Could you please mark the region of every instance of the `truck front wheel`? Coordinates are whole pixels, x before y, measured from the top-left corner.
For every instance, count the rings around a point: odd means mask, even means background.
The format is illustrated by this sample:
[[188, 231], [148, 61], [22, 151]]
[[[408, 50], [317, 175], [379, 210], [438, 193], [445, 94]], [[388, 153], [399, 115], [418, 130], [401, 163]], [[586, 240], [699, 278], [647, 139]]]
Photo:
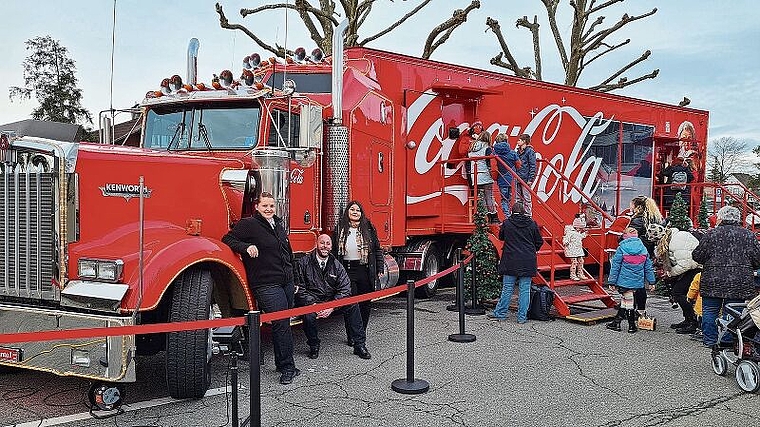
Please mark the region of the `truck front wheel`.
[[[203, 397], [211, 383], [210, 361], [212, 353], [211, 348], [210, 331], [206, 329], [167, 333], [166, 346], [166, 371], [168, 391], [170, 396], [178, 399]], [[213, 280], [209, 271], [197, 268], [193, 268], [182, 273], [174, 282], [169, 318], [169, 322], [177, 322], [209, 319], [211, 314]]]

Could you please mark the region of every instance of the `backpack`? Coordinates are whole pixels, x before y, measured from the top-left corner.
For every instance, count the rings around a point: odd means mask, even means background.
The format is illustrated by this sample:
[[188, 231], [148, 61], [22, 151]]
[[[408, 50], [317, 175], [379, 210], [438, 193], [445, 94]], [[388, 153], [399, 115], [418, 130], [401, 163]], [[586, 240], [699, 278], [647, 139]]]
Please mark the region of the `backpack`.
[[678, 190], [682, 190], [686, 188], [686, 184], [688, 184], [688, 176], [686, 171], [676, 171], [672, 173], [672, 183], [671, 188]]
[[660, 241], [665, 235], [666, 230], [664, 226], [660, 224], [656, 223], [649, 223], [646, 227], [645, 232], [645, 236], [646, 240], [652, 243], [656, 243]]
[[528, 313], [528, 318], [530, 319], [542, 321], [554, 320], [553, 316], [549, 313], [553, 305], [554, 296], [554, 291], [547, 286], [537, 286], [531, 285], [530, 298], [530, 303]]

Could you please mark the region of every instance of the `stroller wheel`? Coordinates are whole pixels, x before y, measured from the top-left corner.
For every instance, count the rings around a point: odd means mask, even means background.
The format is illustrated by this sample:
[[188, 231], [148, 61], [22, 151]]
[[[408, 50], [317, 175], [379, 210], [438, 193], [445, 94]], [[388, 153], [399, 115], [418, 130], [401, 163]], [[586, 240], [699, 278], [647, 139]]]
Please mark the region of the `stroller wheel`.
[[736, 368], [735, 377], [739, 388], [746, 392], [753, 393], [760, 389], [760, 368], [753, 362], [744, 360], [739, 363]]
[[713, 352], [711, 356], [711, 362], [712, 368], [715, 374], [721, 376], [725, 376], [728, 368], [728, 361], [722, 353], [718, 352]]

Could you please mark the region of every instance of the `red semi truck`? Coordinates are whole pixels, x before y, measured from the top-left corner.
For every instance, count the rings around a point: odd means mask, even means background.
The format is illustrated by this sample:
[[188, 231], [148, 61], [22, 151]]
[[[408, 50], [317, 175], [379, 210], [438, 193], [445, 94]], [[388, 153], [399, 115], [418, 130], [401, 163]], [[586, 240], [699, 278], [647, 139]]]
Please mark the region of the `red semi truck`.
[[[239, 81], [226, 69], [208, 85], [196, 82], [192, 67], [185, 82], [177, 76], [163, 81], [159, 90], [148, 92], [142, 104], [142, 146], [62, 142], [28, 137], [6, 138], [0, 156], [0, 333], [141, 324], [201, 319], [255, 306], [240, 260], [219, 240], [237, 220], [252, 214], [254, 198], [263, 190], [275, 194], [279, 214], [286, 219], [293, 248], [299, 254], [314, 248], [318, 234], [332, 229], [348, 200], [360, 199], [388, 252], [383, 287], [395, 284], [399, 274], [413, 278], [429, 276], [459, 261], [456, 255], [473, 229], [473, 205], [459, 156], [453, 150], [457, 134], [479, 119], [491, 133], [506, 133], [513, 146], [518, 134], [529, 133], [539, 157], [534, 213], [550, 243], [562, 237], [562, 226], [583, 209], [593, 209], [603, 227], [638, 194], [654, 195], [654, 175], [678, 154], [681, 128], [692, 127], [689, 149], [694, 149], [698, 179], [703, 180], [708, 112], [502, 75], [498, 73], [364, 48], [351, 48], [325, 60], [317, 50], [307, 57], [300, 48], [293, 59], [260, 61], [257, 54], [246, 57]], [[0, 364], [109, 382], [135, 381], [136, 356], [165, 351], [169, 394], [178, 398], [203, 396], [210, 382], [211, 332], [202, 331], [49, 342], [30, 342], [0, 347]], [[563, 264], [560, 252], [541, 253], [540, 263], [552, 270], [545, 282], [559, 286], [554, 274]], [[604, 233], [592, 234], [586, 244], [602, 253], [609, 245]], [[423, 296], [434, 293], [437, 281], [419, 290]]]

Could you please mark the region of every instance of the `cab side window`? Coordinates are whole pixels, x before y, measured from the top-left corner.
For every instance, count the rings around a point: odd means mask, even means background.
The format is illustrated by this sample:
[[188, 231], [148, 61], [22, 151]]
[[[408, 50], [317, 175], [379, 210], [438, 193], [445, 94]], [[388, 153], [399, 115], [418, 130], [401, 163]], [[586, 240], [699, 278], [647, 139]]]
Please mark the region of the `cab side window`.
[[300, 116], [294, 113], [287, 114], [287, 112], [278, 110], [272, 110], [272, 120], [267, 142], [268, 146], [285, 146], [291, 148], [299, 146]]

